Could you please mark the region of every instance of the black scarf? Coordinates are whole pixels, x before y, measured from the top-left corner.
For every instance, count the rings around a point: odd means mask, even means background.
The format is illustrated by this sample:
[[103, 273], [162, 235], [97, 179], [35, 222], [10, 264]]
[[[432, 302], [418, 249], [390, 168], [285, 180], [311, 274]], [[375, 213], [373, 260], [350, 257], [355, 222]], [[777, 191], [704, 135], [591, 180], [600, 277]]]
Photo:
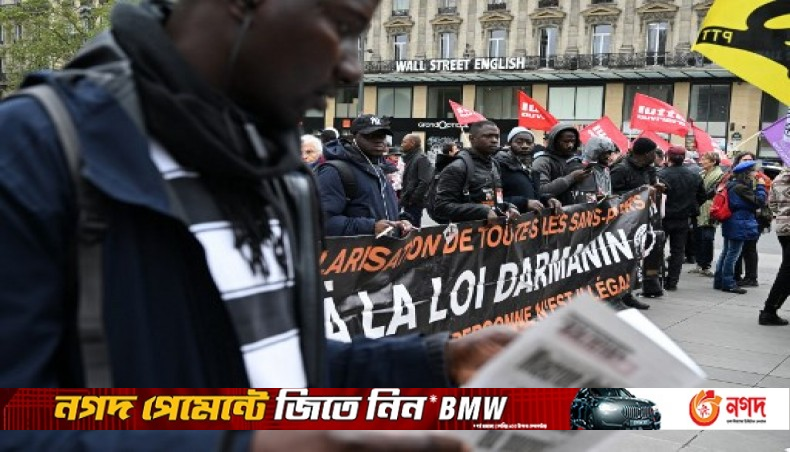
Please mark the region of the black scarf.
[[[113, 35], [130, 60], [147, 130], [182, 166], [198, 173], [220, 209], [233, 227], [236, 247], [249, 246], [252, 253], [250, 260], [251, 267], [265, 272], [260, 246], [271, 234], [268, 218], [274, 215], [287, 222], [286, 203], [282, 188], [276, 181], [277, 177], [303, 167], [296, 147], [298, 134], [293, 132], [277, 137], [264, 137], [253, 131], [261, 131], [252, 118], [224, 95], [207, 84], [180, 55], [162, 26], [169, 12], [166, 6], [149, 4], [142, 8], [120, 3], [112, 13]], [[261, 145], [256, 147], [252, 141], [259, 138]]]

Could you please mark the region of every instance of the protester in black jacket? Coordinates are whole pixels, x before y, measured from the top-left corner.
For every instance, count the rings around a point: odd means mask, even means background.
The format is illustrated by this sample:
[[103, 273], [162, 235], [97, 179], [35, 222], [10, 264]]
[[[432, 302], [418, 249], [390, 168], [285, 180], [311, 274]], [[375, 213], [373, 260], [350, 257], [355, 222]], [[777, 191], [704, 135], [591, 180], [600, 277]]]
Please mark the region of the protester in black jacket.
[[[441, 171], [438, 179], [434, 210], [439, 217], [454, 222], [476, 220], [487, 220], [492, 224], [498, 223], [500, 217], [516, 218], [519, 213], [515, 206], [505, 203], [501, 193], [501, 182], [498, 169], [492, 157], [499, 149], [499, 128], [492, 121], [481, 121], [470, 125], [470, 136], [471, 148], [468, 152], [474, 165], [473, 169], [468, 167], [464, 158], [457, 158]], [[467, 171], [474, 171], [467, 186]]]
[[559, 209], [562, 205], [558, 200], [548, 195], [541, 195], [538, 183], [538, 176], [534, 174], [531, 167], [535, 140], [534, 135], [528, 129], [521, 127], [515, 127], [508, 135], [508, 145], [495, 155], [494, 159], [499, 165], [502, 180], [504, 200], [515, 205], [522, 214], [530, 210], [539, 211], [545, 207]]
[[662, 169], [659, 173], [659, 178], [667, 186], [666, 193], [665, 214], [662, 224], [670, 245], [670, 252], [669, 265], [664, 290], [676, 290], [685, 257], [685, 248], [690, 226], [690, 220], [699, 214], [699, 206], [705, 202], [706, 196], [701, 176], [683, 165], [686, 153], [685, 147], [679, 146], [672, 146], [668, 151], [669, 166]]
[[[532, 168], [539, 176], [539, 183], [541, 193], [558, 199], [564, 205], [574, 204], [574, 198], [572, 190], [577, 184], [589, 176], [589, 172], [579, 169], [575, 169], [568, 165], [568, 160], [576, 156], [581, 144], [579, 133], [577, 129], [571, 125], [562, 123], [557, 125], [549, 132], [548, 139], [547, 151], [536, 158]], [[580, 160], [575, 166], [581, 167]]]
[[[657, 146], [652, 140], [645, 138], [638, 138], [634, 142], [630, 153], [625, 157], [620, 159], [613, 167], [610, 174], [613, 193], [619, 195], [626, 193], [643, 186], [656, 186], [660, 191], [664, 187], [658, 183], [654, 165]], [[622, 303], [626, 306], [641, 309], [648, 309], [650, 305], [638, 301], [630, 290], [621, 297]]]
[[403, 210], [414, 226], [420, 227], [426, 194], [433, 175], [433, 171], [430, 162], [422, 149], [421, 138], [413, 133], [404, 137], [401, 144], [405, 166], [403, 176], [400, 203]]

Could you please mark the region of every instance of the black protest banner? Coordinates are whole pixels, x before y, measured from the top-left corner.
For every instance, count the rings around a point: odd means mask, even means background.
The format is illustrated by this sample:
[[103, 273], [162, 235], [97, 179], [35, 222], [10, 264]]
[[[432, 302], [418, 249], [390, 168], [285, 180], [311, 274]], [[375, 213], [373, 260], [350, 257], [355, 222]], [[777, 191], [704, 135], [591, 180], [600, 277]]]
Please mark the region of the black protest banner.
[[442, 225], [426, 228], [404, 239], [384, 237], [377, 239], [371, 236], [330, 238], [321, 259], [321, 269], [326, 291], [325, 306], [328, 336], [341, 341], [360, 334], [372, 337], [419, 332], [427, 333], [447, 331], [462, 335], [492, 324], [531, 323], [544, 317], [578, 293], [587, 292], [600, 299], [607, 299], [620, 294], [630, 287], [633, 270], [641, 259], [648, 227], [650, 201], [647, 188], [599, 203], [566, 207], [561, 215], [522, 215], [515, 223], [486, 227], [483, 222], [459, 223], [455, 232]]

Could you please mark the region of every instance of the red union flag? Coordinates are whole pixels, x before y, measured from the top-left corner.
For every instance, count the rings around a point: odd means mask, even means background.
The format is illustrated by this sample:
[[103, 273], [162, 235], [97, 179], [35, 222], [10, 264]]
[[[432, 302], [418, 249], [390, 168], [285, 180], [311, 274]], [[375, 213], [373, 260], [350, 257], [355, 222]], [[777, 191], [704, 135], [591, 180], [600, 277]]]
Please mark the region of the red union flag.
[[666, 153], [671, 145], [671, 144], [665, 140], [657, 134], [651, 131], [644, 131], [636, 138], [646, 138], [651, 140], [656, 143], [657, 147]]
[[631, 119], [631, 128], [650, 131], [667, 133], [681, 136], [685, 136], [688, 129], [688, 125], [685, 116], [681, 114], [672, 106], [660, 100], [638, 93], [635, 95]]
[[487, 120], [484, 116], [477, 112], [473, 110], [467, 108], [449, 99], [449, 103], [459, 124], [463, 126], [473, 123]]
[[629, 143], [628, 139], [607, 116], [603, 116], [602, 118], [581, 130], [580, 137], [581, 141], [586, 144], [589, 139], [596, 136], [611, 139], [621, 152], [625, 152], [629, 148]]
[[559, 122], [537, 102], [522, 91], [519, 91], [519, 111], [518, 122], [519, 126], [533, 129], [546, 131], [550, 129]]
[[715, 149], [713, 140], [711, 136], [705, 131], [699, 128], [691, 122], [691, 129], [693, 130], [696, 146], [697, 152], [701, 155], [708, 152], [713, 152]]

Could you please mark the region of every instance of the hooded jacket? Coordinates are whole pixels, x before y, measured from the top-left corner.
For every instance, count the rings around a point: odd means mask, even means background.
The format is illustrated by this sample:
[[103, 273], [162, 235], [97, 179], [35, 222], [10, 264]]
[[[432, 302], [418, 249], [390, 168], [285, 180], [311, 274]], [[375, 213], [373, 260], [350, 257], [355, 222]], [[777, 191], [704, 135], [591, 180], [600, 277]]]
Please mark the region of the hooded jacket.
[[568, 163], [568, 158], [556, 155], [556, 140], [563, 131], [572, 131], [576, 137], [575, 149], [581, 146], [578, 129], [567, 123], [559, 123], [548, 133], [547, 152], [536, 157], [532, 168], [538, 176], [541, 195], [557, 198], [564, 205], [574, 204], [575, 200], [571, 190], [575, 184], [574, 179], [570, 175], [572, 170]]
[[324, 154], [327, 161], [338, 160], [346, 162], [353, 169], [357, 186], [356, 195], [352, 200], [348, 198], [337, 168], [326, 164], [318, 168], [316, 172], [322, 206], [325, 214], [325, 230], [327, 236], [344, 236], [373, 235], [375, 223], [380, 220], [399, 220], [397, 195], [386, 177], [384, 158], [370, 160], [360, 149], [345, 139], [329, 142]]
[[692, 217], [696, 217], [699, 213], [699, 206], [703, 204], [706, 200], [706, 194], [701, 176], [684, 166], [676, 166], [674, 165], [663, 168], [658, 174], [661, 179], [667, 186], [666, 195], [665, 213], [664, 220], [687, 220]]
[[[486, 219], [496, 201], [495, 196], [495, 189], [501, 187], [501, 180], [495, 176], [499, 171], [492, 157], [482, 155], [473, 150], [460, 152], [468, 152], [471, 156], [474, 163], [474, 168], [468, 168], [463, 158], [457, 158], [444, 168], [438, 177], [434, 209], [437, 216], [453, 222], [479, 220]], [[473, 171], [469, 186], [465, 187], [467, 171]]]
[[[738, 177], [733, 177], [725, 184], [728, 191], [729, 205], [732, 215], [722, 223], [722, 234], [726, 239], [747, 241], [759, 239], [760, 232], [756, 215], [756, 210], [765, 205], [767, 198], [767, 194], [764, 183], [759, 183], [755, 177], [744, 180]], [[754, 202], [738, 194], [740, 190], [748, 191]]]
[[[103, 247], [104, 320], [115, 387], [249, 387], [233, 326], [210, 273], [202, 245], [172, 208], [167, 188], [149, 153], [150, 137], [145, 133], [129, 62], [108, 31], [81, 52], [68, 71], [29, 77], [27, 85], [48, 83], [60, 93], [77, 126], [83, 161], [82, 176], [107, 198], [110, 223]], [[82, 387], [84, 383], [76, 321], [75, 260], [70, 248], [76, 237], [77, 210], [66, 161], [51, 120], [34, 99], [22, 97], [0, 103], [0, 130], [5, 138], [0, 148], [0, 244], [4, 250], [0, 261], [0, 351], [0, 387]], [[444, 356], [432, 354], [430, 342], [413, 335], [379, 341], [361, 339], [345, 344], [325, 340], [321, 282], [318, 269], [319, 211], [313, 179], [306, 169], [281, 176], [295, 227], [291, 234], [295, 276], [294, 311], [300, 329], [302, 358], [309, 386], [375, 387], [380, 385], [437, 387], [447, 378], [431, 371]], [[220, 434], [179, 434], [150, 432], [145, 443], [149, 448], [191, 451], [219, 442]], [[59, 450], [111, 450], [113, 445], [121, 446], [123, 432], [109, 432], [100, 443], [77, 435], [49, 432]], [[17, 437], [1, 435], [0, 449], [13, 448]], [[293, 137], [291, 153], [299, 153], [297, 131], [287, 131]], [[236, 442], [240, 451], [249, 448], [249, 439]]]

